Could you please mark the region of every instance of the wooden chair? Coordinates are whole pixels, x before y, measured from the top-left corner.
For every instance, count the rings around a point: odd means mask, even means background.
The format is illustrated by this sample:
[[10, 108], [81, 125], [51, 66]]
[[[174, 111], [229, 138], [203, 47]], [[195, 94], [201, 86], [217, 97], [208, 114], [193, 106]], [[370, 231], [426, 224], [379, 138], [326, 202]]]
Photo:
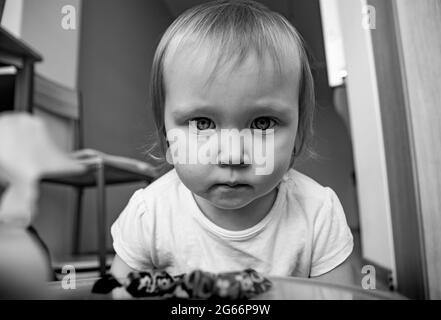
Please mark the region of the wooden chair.
[[33, 110], [39, 109], [54, 116], [67, 120], [73, 124], [74, 132], [74, 151], [72, 155], [76, 161], [87, 166], [87, 171], [81, 174], [75, 173], [69, 173], [50, 175], [45, 176], [41, 181], [49, 183], [71, 186], [76, 190], [76, 198], [74, 212], [73, 241], [72, 254], [78, 254], [81, 234], [81, 204], [85, 188], [96, 187], [97, 191], [96, 205], [97, 203], [98, 253], [100, 274], [104, 275], [106, 271], [106, 186], [123, 183], [144, 182], [148, 184], [156, 178], [157, 172], [153, 166], [145, 162], [129, 158], [106, 154], [97, 150], [83, 149], [81, 123], [82, 117], [81, 98], [78, 92], [60, 85], [41, 76], [37, 75], [35, 79]]

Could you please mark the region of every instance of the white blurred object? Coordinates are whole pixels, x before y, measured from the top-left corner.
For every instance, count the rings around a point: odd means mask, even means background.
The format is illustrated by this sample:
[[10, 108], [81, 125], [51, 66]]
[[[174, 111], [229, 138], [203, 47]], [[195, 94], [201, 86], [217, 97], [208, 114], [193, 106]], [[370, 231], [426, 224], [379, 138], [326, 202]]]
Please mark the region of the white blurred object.
[[81, 172], [86, 169], [58, 149], [50, 138], [42, 120], [26, 113], [0, 113], [0, 183], [6, 187], [5, 193], [1, 194], [0, 205], [0, 298], [37, 298], [44, 297], [44, 282], [50, 279], [51, 269], [50, 263], [42, 245], [28, 229], [36, 210], [36, 204], [39, 192], [38, 187], [38, 181], [43, 174], [67, 171], [72, 172]]
[[337, 0], [320, 0], [320, 5], [322, 20], [322, 25], [325, 47], [326, 60], [328, 75], [329, 86], [334, 87], [342, 85], [347, 75], [344, 51], [343, 46], [343, 41], [340, 23], [340, 19], [337, 4]]
[[39, 298], [44, 296], [44, 290], [45, 282], [49, 280], [51, 267], [48, 263], [46, 254], [41, 246], [26, 229], [14, 227], [0, 223], [0, 299], [5, 298]]
[[0, 181], [8, 186], [0, 202], [0, 222], [13, 224], [17, 226], [27, 227], [30, 223], [35, 212], [38, 195], [38, 181], [42, 175], [61, 172], [82, 172], [85, 168], [71, 159], [57, 148], [50, 137], [42, 121], [26, 113], [3, 113], [0, 117]]
[[22, 18], [23, 4], [23, 0], [6, 0], [3, 12], [1, 19], [1, 26], [8, 30], [12, 34], [18, 38], [20, 38], [21, 34]]

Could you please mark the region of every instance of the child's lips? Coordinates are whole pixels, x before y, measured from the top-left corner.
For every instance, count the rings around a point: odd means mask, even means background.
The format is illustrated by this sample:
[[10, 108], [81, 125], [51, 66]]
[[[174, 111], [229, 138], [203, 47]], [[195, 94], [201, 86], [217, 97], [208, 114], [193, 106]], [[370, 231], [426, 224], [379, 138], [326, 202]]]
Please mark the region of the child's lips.
[[222, 190], [227, 191], [237, 191], [242, 190], [247, 188], [251, 188], [251, 186], [247, 184], [237, 183], [218, 183], [220, 184], [216, 184], [212, 187]]

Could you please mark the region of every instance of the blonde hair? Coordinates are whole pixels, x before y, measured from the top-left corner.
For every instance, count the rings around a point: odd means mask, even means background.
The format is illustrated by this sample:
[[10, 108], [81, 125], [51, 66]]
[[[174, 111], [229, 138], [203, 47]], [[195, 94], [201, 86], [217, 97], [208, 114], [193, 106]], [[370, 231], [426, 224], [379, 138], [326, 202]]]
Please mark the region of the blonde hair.
[[287, 56], [293, 59], [300, 59], [299, 92], [299, 112], [297, 137], [290, 165], [294, 165], [294, 159], [306, 151], [310, 151], [310, 142], [312, 135], [312, 123], [315, 106], [314, 85], [306, 51], [301, 37], [294, 27], [281, 15], [270, 10], [262, 4], [248, 0], [223, 0], [205, 3], [187, 10], [177, 18], [165, 32], [156, 50], [152, 67], [150, 94], [152, 108], [158, 136], [161, 155], [160, 159], [165, 159], [168, 144], [167, 144], [164, 120], [165, 98], [164, 63], [172, 45], [178, 47], [189, 43], [210, 44], [215, 54], [209, 56], [218, 57], [212, 75], [224, 64], [234, 60], [240, 65], [252, 49], [259, 59], [263, 59], [265, 53], [269, 54], [278, 71], [282, 72], [281, 61]]

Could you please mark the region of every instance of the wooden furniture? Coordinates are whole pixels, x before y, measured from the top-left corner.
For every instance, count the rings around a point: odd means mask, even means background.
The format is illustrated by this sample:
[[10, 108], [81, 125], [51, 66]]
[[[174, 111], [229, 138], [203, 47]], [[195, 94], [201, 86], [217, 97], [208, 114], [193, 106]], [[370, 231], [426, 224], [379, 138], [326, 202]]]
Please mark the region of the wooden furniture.
[[75, 152], [71, 154], [78, 162], [87, 166], [87, 170], [84, 174], [68, 173], [44, 176], [43, 182], [72, 186], [76, 191], [76, 198], [74, 212], [73, 241], [73, 253], [78, 255], [81, 232], [81, 205], [84, 189], [91, 187], [97, 187], [97, 196], [96, 200], [97, 208], [97, 227], [99, 267], [102, 275], [106, 272], [106, 237], [107, 233], [106, 224], [106, 186], [122, 183], [141, 182], [150, 183], [156, 176], [156, 172], [150, 164], [138, 160], [106, 154], [96, 150], [88, 149], [81, 149], [83, 146], [81, 128], [81, 98], [78, 92], [60, 85], [40, 76], [36, 76], [35, 81], [34, 108], [68, 120], [73, 123], [74, 131], [74, 144]]
[[42, 61], [42, 57], [35, 51], [21, 40], [16, 38], [3, 28], [0, 26], [0, 68], [12, 66], [16, 68], [14, 96], [13, 106], [0, 106], [1, 110], [8, 109], [26, 111], [30, 111], [33, 103], [33, 93], [34, 65], [37, 62]]

